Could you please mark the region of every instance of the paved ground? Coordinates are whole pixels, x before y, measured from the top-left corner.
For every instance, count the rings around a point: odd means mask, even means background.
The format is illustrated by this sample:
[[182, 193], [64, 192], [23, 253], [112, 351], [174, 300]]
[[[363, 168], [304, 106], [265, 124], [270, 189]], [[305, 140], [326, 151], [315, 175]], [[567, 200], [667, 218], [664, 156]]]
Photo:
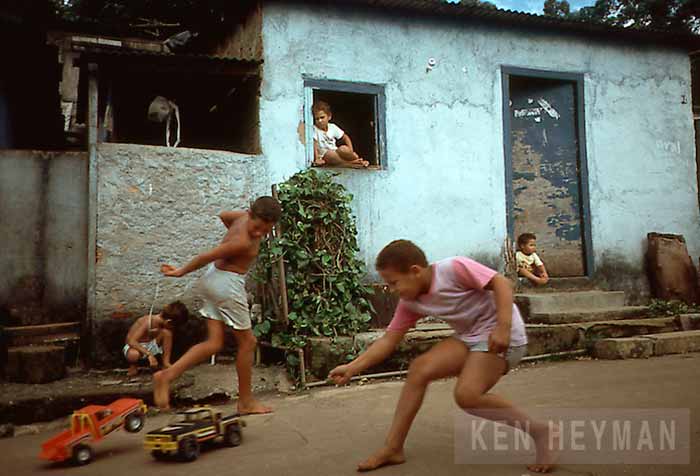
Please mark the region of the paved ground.
[[[235, 448], [216, 448], [203, 453], [195, 463], [156, 462], [141, 449], [142, 434], [115, 433], [97, 447], [96, 460], [87, 467], [46, 466], [36, 457], [41, 443], [51, 432], [0, 440], [0, 458], [4, 474], [21, 475], [37, 474], [48, 475], [120, 475], [127, 471], [130, 475], [261, 474], [300, 476], [354, 474], [355, 464], [381, 444], [389, 424], [401, 385], [399, 380], [353, 387], [320, 389], [308, 394], [269, 400], [277, 409], [275, 415], [249, 417], [242, 446]], [[624, 408], [689, 408], [691, 411], [691, 465], [562, 465], [555, 474], [596, 475], [695, 476], [700, 462], [700, 452], [692, 450], [700, 447], [700, 354], [627, 361], [574, 361], [542, 364], [520, 369], [512, 373], [498, 385], [498, 392], [527, 407]], [[452, 398], [453, 381], [441, 381], [433, 385], [409, 438], [406, 449], [407, 464], [378, 470], [378, 475], [458, 475], [521, 476], [529, 473], [523, 465], [454, 465], [454, 435], [455, 408]], [[169, 417], [163, 415], [148, 419], [146, 430], [166, 424]]]
[[[73, 409], [90, 404], [104, 404], [121, 397], [141, 398], [148, 403], [152, 403], [152, 381], [150, 369], [144, 369], [135, 377], [127, 377], [125, 368], [106, 371], [83, 371], [75, 368], [66, 378], [51, 383], [30, 385], [5, 382], [0, 382], [0, 421], [23, 425], [55, 419], [71, 413]], [[237, 382], [235, 367], [233, 363], [220, 358], [216, 365], [203, 364], [187, 371], [172, 388], [171, 394], [174, 401], [189, 404], [215, 401], [224, 402], [236, 394]], [[289, 379], [283, 365], [256, 366], [253, 381], [253, 388], [256, 393], [288, 393], [293, 391], [293, 384]]]

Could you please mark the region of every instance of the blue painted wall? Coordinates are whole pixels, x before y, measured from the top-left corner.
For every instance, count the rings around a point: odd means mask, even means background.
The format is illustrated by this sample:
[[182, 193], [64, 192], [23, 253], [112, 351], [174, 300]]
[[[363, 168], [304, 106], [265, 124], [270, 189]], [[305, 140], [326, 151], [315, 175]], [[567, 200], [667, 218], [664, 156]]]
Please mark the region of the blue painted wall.
[[[690, 97], [689, 61], [685, 52], [663, 48], [614, 44], [581, 37], [460, 24], [451, 20], [391, 17], [372, 11], [353, 12], [339, 9], [275, 4], [265, 5], [263, 16], [264, 68], [260, 119], [263, 154], [268, 158], [272, 182], [279, 182], [307, 166], [299, 127], [304, 117], [303, 75], [321, 79], [377, 83], [386, 85], [387, 168], [380, 171], [342, 170], [340, 179], [355, 196], [354, 208], [358, 218], [359, 241], [365, 259], [370, 266], [377, 252], [391, 239], [408, 238], [423, 246], [431, 260], [457, 254], [499, 254], [506, 231], [506, 223], [501, 73], [501, 65], [584, 74], [588, 163], [590, 174], [592, 237], [596, 258], [612, 254], [622, 255], [632, 263], [641, 263], [647, 231], [684, 233], [693, 257], [700, 252], [700, 233], [691, 106], [681, 103], [681, 96]], [[429, 57], [438, 62], [432, 70], [427, 69]]]

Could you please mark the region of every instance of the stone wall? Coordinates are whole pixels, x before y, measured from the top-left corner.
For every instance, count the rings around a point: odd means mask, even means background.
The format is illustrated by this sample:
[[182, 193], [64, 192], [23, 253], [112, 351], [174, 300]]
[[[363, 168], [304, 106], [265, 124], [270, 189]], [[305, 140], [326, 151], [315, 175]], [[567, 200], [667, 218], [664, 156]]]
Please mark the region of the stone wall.
[[200, 252], [217, 246], [225, 229], [216, 215], [223, 210], [247, 208], [251, 200], [260, 195], [269, 194], [269, 181], [265, 158], [220, 151], [119, 144], [100, 144], [98, 148], [98, 203], [95, 328], [97, 343], [96, 350], [98, 362], [106, 362], [118, 357], [117, 347], [123, 344], [124, 333], [134, 318], [147, 313], [153, 303], [155, 312], [169, 302], [179, 299], [187, 304], [191, 312], [195, 311], [192, 286], [201, 270], [181, 279], [162, 278], [159, 269], [161, 263], [183, 264]]

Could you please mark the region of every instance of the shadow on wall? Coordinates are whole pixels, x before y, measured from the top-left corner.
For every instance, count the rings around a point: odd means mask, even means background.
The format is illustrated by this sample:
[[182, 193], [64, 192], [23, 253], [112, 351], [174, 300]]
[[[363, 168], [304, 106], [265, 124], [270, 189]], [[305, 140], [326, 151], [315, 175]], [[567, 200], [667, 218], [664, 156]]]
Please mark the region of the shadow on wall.
[[[650, 289], [646, 271], [646, 264], [644, 259], [640, 259], [639, 262], [632, 262], [621, 254], [609, 251], [604, 251], [596, 263], [596, 268], [592, 279], [596, 285], [606, 290], [613, 290], [624, 291], [628, 305], [643, 305], [648, 303], [650, 298]], [[646, 248], [646, 242], [642, 245]]]
[[478, 253], [466, 254], [464, 256], [468, 257], [475, 261], [501, 273], [503, 272], [505, 264], [501, 255], [483, 252], [476, 252]]
[[26, 326], [63, 323], [68, 322], [82, 322], [85, 311], [85, 295], [66, 295], [59, 299], [47, 295], [47, 285], [45, 276], [37, 275], [27, 275], [17, 279], [15, 284], [6, 293], [7, 299], [0, 299], [0, 323], [5, 326]]

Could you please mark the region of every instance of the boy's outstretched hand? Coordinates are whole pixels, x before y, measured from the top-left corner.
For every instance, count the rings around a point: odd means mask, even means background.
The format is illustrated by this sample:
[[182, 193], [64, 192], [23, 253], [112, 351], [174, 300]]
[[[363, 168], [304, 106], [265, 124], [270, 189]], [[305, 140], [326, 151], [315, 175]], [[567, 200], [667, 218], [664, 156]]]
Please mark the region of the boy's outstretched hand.
[[338, 366], [331, 370], [327, 378], [331, 380], [337, 385], [343, 385], [348, 383], [353, 375], [349, 365], [346, 364]]
[[182, 277], [183, 273], [177, 268], [171, 265], [166, 264], [162, 264], [160, 269], [161, 273], [169, 277]]

